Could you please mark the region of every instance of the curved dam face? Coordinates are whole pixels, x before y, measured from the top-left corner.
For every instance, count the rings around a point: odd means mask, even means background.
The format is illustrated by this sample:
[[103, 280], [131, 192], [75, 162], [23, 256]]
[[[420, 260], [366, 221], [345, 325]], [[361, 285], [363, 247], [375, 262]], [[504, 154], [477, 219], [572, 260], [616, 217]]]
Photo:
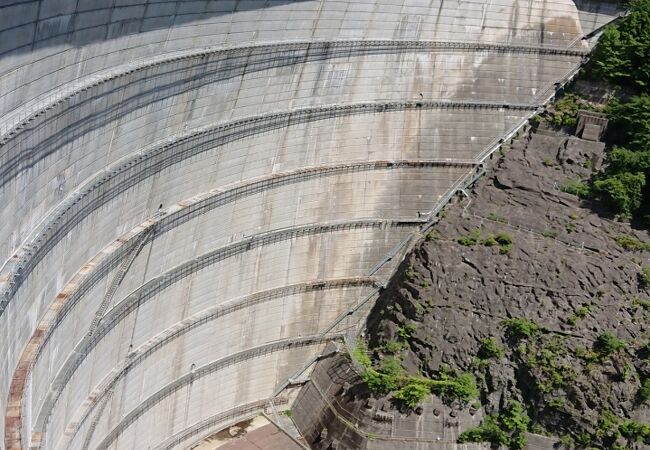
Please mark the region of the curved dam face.
[[22, 0], [0, 2], [0, 258], [0, 407], [0, 436], [5, 448], [92, 449], [186, 448], [242, 417], [262, 411], [270, 399], [286, 404], [292, 401], [290, 386], [327, 345], [358, 325], [411, 242], [425, 229], [449, 197], [480, 173], [482, 163], [502, 138], [520, 127], [578, 67], [590, 48], [581, 38], [612, 18], [613, 10], [574, 1], [326, 0], [213, 0], [191, 1], [115, 0]]

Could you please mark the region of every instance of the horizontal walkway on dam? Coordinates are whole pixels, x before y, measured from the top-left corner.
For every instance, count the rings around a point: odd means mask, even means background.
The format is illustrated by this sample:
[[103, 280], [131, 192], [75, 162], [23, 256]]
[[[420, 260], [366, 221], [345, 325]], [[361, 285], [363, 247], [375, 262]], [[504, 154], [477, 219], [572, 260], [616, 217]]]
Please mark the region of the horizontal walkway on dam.
[[[335, 105], [262, 115], [193, 131], [183, 135], [167, 139], [164, 143], [156, 144], [116, 163], [97, 175], [57, 207], [49, 218], [45, 219], [33, 235], [13, 257], [2, 268], [0, 279], [0, 316], [21, 284], [46, 253], [81, 220], [101, 205], [145, 179], [185, 159], [190, 158], [217, 145], [221, 145], [256, 134], [284, 128], [308, 121], [327, 119], [355, 114], [364, 114], [411, 109], [476, 109], [507, 109], [532, 111], [536, 108], [528, 105], [481, 102], [455, 102], [409, 101], [405, 102], [375, 102], [346, 105]], [[460, 159], [456, 162], [439, 160], [440, 164], [455, 165], [469, 165], [479, 163]]]
[[[94, 404], [99, 402], [130, 369], [168, 343], [197, 327], [233, 312], [285, 296], [297, 293], [360, 286], [375, 286], [378, 280], [374, 278], [359, 278], [323, 280], [307, 283], [299, 283], [253, 294], [240, 299], [232, 300], [200, 312], [180, 322], [152, 337], [143, 345], [131, 351], [126, 358], [116, 367], [99, 388], [91, 393], [84, 405], [89, 407], [76, 421], [77, 427], [81, 426], [91, 412]], [[58, 397], [80, 364], [83, 356], [88, 354], [89, 349], [83, 345], [89, 345], [82, 342], [74, 352], [75, 359], [68, 359], [63, 365], [49, 392], [50, 398], [46, 399], [35, 423], [36, 430], [42, 429]], [[110, 316], [105, 320], [111, 320]]]
[[[109, 331], [128, 315], [158, 293], [193, 273], [222, 260], [259, 247], [307, 235], [336, 232], [362, 228], [415, 227], [425, 222], [425, 219], [405, 221], [374, 220], [361, 220], [324, 224], [312, 224], [271, 231], [252, 236], [222, 248], [209, 252], [170, 270], [160, 276], [150, 280], [140, 288], [118, 303], [103, 316], [95, 332], [87, 334], [71, 354], [72, 358], [63, 364], [43, 404], [43, 408], [34, 426], [44, 425], [54, 404], [70, 378], [85, 357]], [[63, 317], [59, 314], [54, 322], [43, 327], [30, 345], [31, 350], [20, 363], [21, 367], [31, 367], [39, 354], [38, 350], [42, 347]], [[21, 393], [26, 380], [23, 370], [18, 372], [12, 383], [12, 392]], [[10, 398], [10, 404], [20, 404], [20, 398]], [[21, 408], [14, 412], [19, 418]], [[63, 307], [58, 311], [64, 311]]]
[[[99, 175], [87, 183], [88, 187], [79, 191], [73, 196], [60, 204], [52, 213], [51, 217], [42, 223], [39, 229], [35, 231], [35, 237], [31, 238], [6, 266], [2, 268], [2, 280], [7, 280], [0, 307], [0, 317], [13, 295], [46, 253], [93, 211], [146, 177], [164, 169], [166, 163], [160, 163], [154, 167], [145, 165], [145, 174], [139, 173], [131, 176], [123, 174], [128, 171], [132, 173], [148, 158], [139, 154], [130, 161]], [[402, 161], [382, 161], [352, 162], [334, 165], [324, 165], [304, 168], [285, 173], [277, 173], [266, 176], [259, 180], [248, 181], [230, 189], [224, 188], [210, 194], [210, 198], [184, 211], [183, 220], [189, 220], [199, 209], [201, 214], [211, 209], [240, 198], [285, 184], [301, 182], [312, 177], [332, 175], [350, 171], [360, 171], [380, 169], [400, 169], [412, 167], [475, 167], [479, 162], [468, 160], [442, 160]], [[175, 225], [166, 225], [173, 222], [171, 217], [166, 217], [157, 228], [158, 233], [166, 231]], [[187, 158], [192, 157], [196, 149], [194, 148], [182, 157]], [[175, 162], [179, 157], [172, 157]], [[0, 288], [5, 283], [0, 282]]]
[[353, 56], [371, 51], [394, 52], [452, 50], [483, 52], [498, 52], [527, 53], [543, 55], [582, 56], [588, 55], [590, 49], [580, 48], [564, 48], [547, 46], [514, 45], [491, 43], [472, 42], [393, 40], [338, 40], [336, 41], [305, 41], [255, 44], [224, 49], [220, 47], [212, 49], [190, 50], [169, 55], [162, 55], [146, 60], [134, 62], [93, 75], [58, 88], [51, 93], [26, 103], [17, 110], [5, 115], [0, 123], [0, 146], [5, 144], [33, 121], [64, 102], [80, 94], [97, 87], [103, 83], [153, 67], [177, 62], [188, 59], [200, 59], [210, 56], [218, 56], [222, 58], [245, 57], [246, 64], [250, 66], [250, 59], [253, 54], [267, 55], [277, 53], [282, 55], [297, 51], [305, 52], [305, 59], [313, 60], [323, 56], [318, 54], [325, 52], [330, 57], [337, 51], [343, 51], [346, 55]]
[[288, 348], [297, 348], [319, 344], [337, 339], [342, 340], [342, 335], [335, 335], [326, 337], [314, 336], [287, 339], [277, 342], [273, 342], [230, 355], [227, 357], [197, 368], [193, 371], [167, 385], [140, 403], [138, 407], [126, 415], [105, 437], [95, 449], [104, 450], [131, 424], [154, 405], [180, 388], [202, 377], [226, 367], [248, 359], [254, 358]]
[[[187, 147], [183, 156], [175, 154], [177, 158], [182, 159], [203, 151], [207, 142], [221, 145], [257, 134], [264, 133], [304, 123], [359, 114], [371, 114], [418, 109], [428, 110], [437, 109], [459, 110], [468, 109], [501, 109], [517, 111], [534, 111], [541, 105], [535, 104], [483, 101], [425, 100], [411, 100], [409, 101], [379, 101], [326, 105], [315, 107], [296, 108], [292, 110], [260, 114], [214, 125], [209, 125], [177, 135], [166, 137], [164, 144], [156, 143], [118, 162], [117, 167], [111, 168], [100, 174], [102, 178], [94, 183], [101, 183], [109, 174], [115, 174], [144, 159], [180, 146]], [[49, 154], [53, 149], [47, 149], [39, 154], [32, 152], [21, 152], [4, 163], [0, 169], [0, 187], [5, 185], [21, 172]], [[169, 159], [156, 168], [159, 170], [178, 161], [177, 159]]]

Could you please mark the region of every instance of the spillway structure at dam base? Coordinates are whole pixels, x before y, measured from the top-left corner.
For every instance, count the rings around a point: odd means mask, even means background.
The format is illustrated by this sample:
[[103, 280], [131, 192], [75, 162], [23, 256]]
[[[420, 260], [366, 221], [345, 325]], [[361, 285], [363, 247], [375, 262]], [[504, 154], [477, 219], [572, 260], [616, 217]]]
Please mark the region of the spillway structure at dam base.
[[443, 204], [482, 173], [483, 164], [501, 142], [521, 128], [575, 74], [591, 50], [591, 36], [621, 13], [615, 5], [594, 1], [290, 0], [18, 0], [0, 3], [0, 257], [0, 410], [5, 414], [0, 426], [3, 449], [141, 449], [188, 448], [227, 426], [272, 408], [289, 409], [315, 360], [356, 332], [409, 246], [431, 225]]

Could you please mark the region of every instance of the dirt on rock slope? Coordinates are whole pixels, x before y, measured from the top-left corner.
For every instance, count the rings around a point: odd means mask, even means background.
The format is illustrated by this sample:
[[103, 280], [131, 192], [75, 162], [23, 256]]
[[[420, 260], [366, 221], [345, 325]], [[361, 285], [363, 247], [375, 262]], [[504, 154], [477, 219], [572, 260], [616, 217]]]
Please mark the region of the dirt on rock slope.
[[[621, 435], [617, 428], [628, 419], [647, 423], [650, 410], [641, 390], [643, 381], [650, 378], [649, 339], [650, 291], [642, 272], [650, 262], [648, 250], [631, 250], [636, 240], [648, 242], [647, 233], [631, 229], [629, 225], [604, 218], [573, 194], [577, 180], [587, 178], [601, 166], [604, 146], [553, 132], [539, 131], [519, 139], [494, 163], [490, 173], [479, 181], [469, 196], [447, 207], [442, 219], [405, 260], [371, 313], [365, 334], [376, 360], [396, 355], [409, 373], [433, 377], [445, 365], [460, 371], [471, 371], [476, 375], [481, 393], [480, 402], [488, 412], [497, 412], [513, 399], [525, 404], [534, 432], [564, 437], [564, 447], [607, 448], [649, 448]], [[529, 336], [515, 335], [506, 325], [510, 319], [525, 319], [535, 328]], [[621, 237], [627, 237], [628, 249], [621, 247]]]

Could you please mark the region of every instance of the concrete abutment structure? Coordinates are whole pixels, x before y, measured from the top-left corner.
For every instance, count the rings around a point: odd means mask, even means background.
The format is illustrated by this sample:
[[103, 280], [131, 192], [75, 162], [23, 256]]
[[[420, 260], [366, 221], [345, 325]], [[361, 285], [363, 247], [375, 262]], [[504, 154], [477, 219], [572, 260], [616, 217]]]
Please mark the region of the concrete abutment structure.
[[[0, 366], [0, 435], [5, 449], [182, 448], [244, 416], [260, 411], [286, 379], [323, 351], [326, 345], [359, 324], [406, 249], [448, 197], [479, 171], [481, 162], [502, 138], [521, 126], [579, 66], [591, 48], [581, 38], [616, 17], [616, 8], [600, 2], [546, 1], [305, 0], [159, 1], [128, 0], [20, 0], [0, 3], [0, 194], [3, 206], [0, 224], [0, 348], [5, 356]], [[286, 405], [292, 398], [280, 396], [275, 401]]]

